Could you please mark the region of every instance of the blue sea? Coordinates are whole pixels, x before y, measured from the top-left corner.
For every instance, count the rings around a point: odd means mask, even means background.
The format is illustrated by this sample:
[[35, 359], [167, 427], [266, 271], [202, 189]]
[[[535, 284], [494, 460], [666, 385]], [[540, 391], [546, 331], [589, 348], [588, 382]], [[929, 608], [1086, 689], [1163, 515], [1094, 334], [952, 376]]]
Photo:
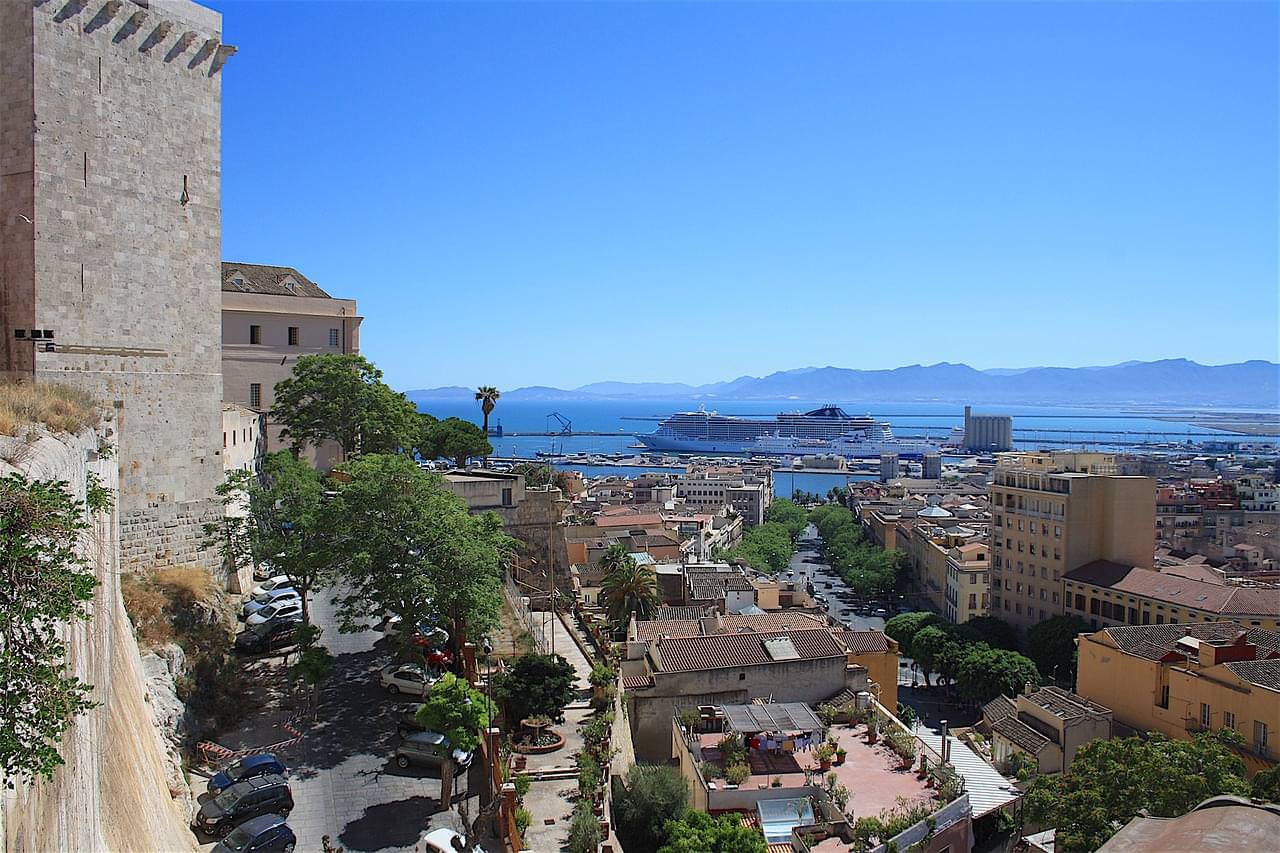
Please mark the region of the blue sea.
[[[496, 455], [504, 457], [533, 457], [539, 452], [572, 453], [634, 453], [635, 434], [655, 431], [660, 420], [673, 413], [697, 408], [690, 400], [617, 400], [561, 401], [500, 400], [490, 419], [491, 429], [501, 425], [505, 432], [554, 432], [562, 429], [553, 412], [571, 423], [573, 430], [606, 433], [598, 436], [555, 436], [537, 435], [492, 437]], [[1040, 447], [1042, 439], [1069, 438], [1090, 449], [1106, 448], [1124, 433], [1131, 440], [1177, 442], [1189, 435], [1227, 438], [1228, 434], [1201, 426], [1160, 419], [1149, 414], [1091, 408], [974, 406], [974, 412], [1012, 415], [1017, 446], [1029, 448]], [[963, 406], [947, 403], [842, 403], [838, 403], [852, 415], [868, 414], [892, 423], [896, 435], [924, 435], [941, 440], [953, 426], [963, 425]], [[777, 493], [788, 496], [796, 489], [825, 494], [831, 487], [851, 480], [872, 479], [871, 475], [784, 472], [775, 476]], [[725, 414], [771, 417], [782, 411], [808, 411], [831, 401], [719, 401], [706, 407]], [[427, 400], [419, 402], [419, 408], [441, 418], [453, 416], [481, 422], [479, 403], [467, 400]], [[565, 465], [596, 477], [611, 472], [633, 476], [647, 469], [642, 468]], [[1068, 436], [1055, 430], [1082, 430], [1085, 434]], [[1233, 437], [1249, 441], [1266, 441], [1247, 437]], [[1161, 437], [1156, 433], [1178, 433]]]

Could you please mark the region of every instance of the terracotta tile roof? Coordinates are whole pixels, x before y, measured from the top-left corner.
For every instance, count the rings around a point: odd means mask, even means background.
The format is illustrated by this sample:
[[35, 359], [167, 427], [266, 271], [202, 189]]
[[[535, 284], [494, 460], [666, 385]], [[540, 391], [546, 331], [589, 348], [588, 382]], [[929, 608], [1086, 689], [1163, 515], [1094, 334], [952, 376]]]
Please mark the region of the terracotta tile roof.
[[775, 658], [766, 650], [764, 642], [772, 638], [789, 637], [799, 660], [813, 660], [847, 656], [843, 649], [827, 629], [806, 629], [787, 632], [728, 634], [706, 636], [665, 638], [657, 641], [656, 669], [660, 672], [685, 672], [738, 667], [775, 663]]
[[[657, 610], [655, 621], [679, 621], [696, 620], [700, 617], [707, 615], [711, 609], [706, 605], [660, 605]], [[639, 622], [641, 626], [650, 622]]]
[[[799, 612], [777, 612], [757, 615], [733, 614], [721, 616], [721, 627], [709, 633], [775, 632], [795, 629], [825, 627], [825, 620], [812, 614]], [[658, 619], [637, 622], [637, 640], [650, 641], [664, 635], [668, 637], [683, 637], [698, 636], [703, 633], [701, 621], [695, 619]], [[703, 610], [703, 607], [686, 607], [682, 610]]]
[[1017, 747], [1033, 757], [1045, 746], [1051, 743], [1050, 739], [1023, 722], [1014, 715], [997, 720], [991, 724], [992, 732], [1000, 735]]
[[843, 643], [850, 653], [858, 654], [869, 653], [883, 653], [889, 651], [890, 646], [888, 638], [883, 632], [876, 630], [844, 630], [836, 632], [836, 636]]
[[1064, 580], [1091, 585], [1192, 609], [1229, 616], [1280, 616], [1280, 588], [1252, 588], [1212, 583], [1165, 573], [1099, 560], [1084, 565], [1063, 575]]
[[1221, 642], [1230, 642], [1244, 629], [1246, 640], [1258, 647], [1258, 656], [1263, 657], [1273, 652], [1280, 653], [1280, 634], [1257, 628], [1246, 628], [1235, 622], [1221, 622], [1109, 627], [1102, 630], [1121, 651], [1151, 660], [1159, 660], [1174, 649], [1177, 641], [1186, 636], [1202, 640]]
[[1268, 659], [1249, 661], [1229, 662], [1225, 664], [1228, 669], [1245, 681], [1256, 686], [1275, 691], [1280, 691], [1280, 659]]
[[652, 687], [654, 683], [652, 677], [648, 675], [642, 675], [638, 676], [625, 676], [621, 679], [623, 690], [634, 690]]
[[594, 520], [596, 526], [602, 528], [625, 527], [631, 528], [660, 527], [664, 524], [661, 516], [656, 514], [645, 514], [619, 513], [599, 516]]
[[983, 718], [992, 726], [996, 721], [1011, 717], [1016, 716], [1016, 704], [1006, 696], [1001, 695], [988, 703], [983, 708]]
[[1053, 686], [1046, 686], [1033, 692], [1027, 696], [1028, 700], [1064, 720], [1100, 713], [1110, 713], [1109, 709], [1103, 708], [1076, 694]]
[[[222, 262], [222, 290], [232, 292], [247, 292], [271, 295], [323, 298], [331, 298], [329, 294], [292, 267]], [[299, 285], [294, 289], [288, 288], [284, 282], [291, 278]], [[243, 280], [243, 286], [231, 282], [234, 277]]]
[[719, 599], [725, 591], [749, 591], [755, 589], [750, 581], [741, 575], [726, 575], [717, 576], [713, 575], [700, 575], [691, 577], [689, 581], [691, 598], [695, 600], [712, 601]]

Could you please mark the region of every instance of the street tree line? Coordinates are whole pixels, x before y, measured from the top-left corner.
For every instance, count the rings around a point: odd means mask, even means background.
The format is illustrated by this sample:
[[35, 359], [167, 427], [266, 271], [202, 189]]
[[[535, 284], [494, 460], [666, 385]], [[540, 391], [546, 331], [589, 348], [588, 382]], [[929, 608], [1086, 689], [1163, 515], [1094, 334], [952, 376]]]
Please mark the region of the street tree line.
[[889, 593], [901, 585], [906, 568], [907, 559], [905, 554], [895, 549], [885, 550], [866, 538], [852, 511], [838, 504], [828, 503], [809, 510], [808, 520], [815, 525], [822, 540], [821, 550], [825, 561], [839, 573], [853, 592], [863, 597], [872, 598]]
[[764, 523], [748, 529], [738, 544], [727, 551], [714, 553], [713, 557], [719, 559], [739, 560], [759, 571], [775, 574], [787, 567], [796, 549], [796, 541], [807, 525], [807, 515], [803, 509], [788, 499], [775, 499], [764, 513]]

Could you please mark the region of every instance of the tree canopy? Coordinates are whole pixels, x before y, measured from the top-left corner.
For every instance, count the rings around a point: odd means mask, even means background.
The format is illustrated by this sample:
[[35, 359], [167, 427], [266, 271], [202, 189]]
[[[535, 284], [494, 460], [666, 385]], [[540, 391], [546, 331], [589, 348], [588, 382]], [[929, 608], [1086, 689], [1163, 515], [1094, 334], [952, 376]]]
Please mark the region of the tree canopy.
[[561, 489], [566, 495], [569, 491], [569, 477], [564, 471], [558, 471], [548, 464], [529, 462], [522, 462], [512, 466], [512, 473], [524, 475], [526, 487], [537, 487], [551, 485]]
[[75, 716], [94, 706], [88, 696], [93, 688], [67, 672], [66, 647], [61, 629], [64, 624], [89, 618], [86, 602], [93, 600], [97, 580], [79, 551], [80, 533], [88, 527], [84, 505], [70, 495], [64, 482], [30, 481], [18, 472], [0, 480], [0, 628], [0, 775], [19, 778], [50, 777], [64, 761], [58, 751], [65, 731]]
[[899, 643], [901, 653], [906, 656], [914, 658], [913, 641], [916, 634], [925, 627], [942, 622], [940, 615], [930, 611], [915, 611], [895, 615], [887, 620], [884, 627], [884, 633]]
[[1027, 683], [1037, 687], [1040, 683], [1040, 675], [1033, 662], [1016, 652], [991, 648], [982, 642], [965, 648], [955, 676], [956, 685], [962, 697], [982, 705], [1001, 695], [1015, 696], [1022, 692]]
[[613, 809], [619, 837], [627, 839], [627, 853], [655, 853], [667, 839], [667, 823], [681, 818], [688, 808], [689, 794], [688, 782], [672, 767], [634, 765], [629, 769], [625, 781], [615, 778], [613, 788]]
[[560, 654], [539, 654], [529, 653], [518, 658], [510, 668], [499, 674], [493, 679], [493, 695], [506, 708], [508, 725], [513, 725], [523, 719], [531, 717], [546, 717], [555, 722], [563, 722], [564, 709], [576, 696], [576, 671]]
[[417, 433], [418, 416], [414, 404], [382, 382], [382, 372], [362, 356], [351, 354], [302, 355], [296, 362], [291, 376], [276, 384], [271, 418], [285, 427], [282, 436], [290, 439], [295, 450], [308, 445], [318, 445], [327, 440], [336, 441], [346, 453], [394, 453], [412, 446]]
[[765, 511], [765, 521], [785, 525], [793, 541], [798, 538], [808, 525], [808, 512], [792, 501], [784, 498], [776, 498]]
[[777, 522], [767, 522], [747, 530], [739, 544], [730, 550], [726, 556], [732, 559], [740, 559], [759, 571], [776, 573], [787, 567], [795, 550], [794, 541], [788, 526]]
[[1058, 615], [1031, 626], [1027, 633], [1027, 652], [1046, 679], [1055, 675], [1057, 679], [1069, 682], [1073, 681], [1076, 668], [1077, 650], [1075, 643], [1077, 635], [1091, 630], [1088, 622], [1076, 615]]
[[1066, 853], [1096, 850], [1142, 809], [1157, 817], [1179, 817], [1207, 798], [1221, 794], [1250, 795], [1244, 763], [1230, 748], [1243, 740], [1232, 730], [1199, 733], [1191, 740], [1173, 740], [1153, 731], [1147, 741], [1137, 737], [1093, 741], [1077, 750], [1068, 773], [1036, 776], [1028, 791], [1025, 803], [1028, 818], [1057, 828], [1056, 847]]
[[995, 648], [1018, 651], [1019, 645], [1017, 631], [1011, 624], [995, 616], [976, 616], [963, 623], [964, 627], [972, 631], [977, 639]]
[[502, 521], [495, 514], [469, 515], [463, 502], [449, 491], [438, 476], [426, 473], [405, 456], [371, 455], [347, 462], [338, 469], [338, 494], [325, 504], [324, 521], [345, 590], [336, 598], [342, 631], [363, 630], [366, 617], [395, 613], [407, 627], [423, 622], [447, 621], [458, 635], [482, 635], [497, 624], [500, 610], [502, 571], [516, 543], [504, 533]]
[[765, 853], [766, 847], [764, 836], [756, 830], [746, 826], [736, 817], [725, 814], [715, 819], [703, 812], [689, 810], [680, 819], [671, 821], [666, 825], [667, 840], [658, 853]]
[[464, 468], [469, 457], [485, 458], [492, 454], [493, 448], [485, 432], [472, 422], [454, 416], [440, 421], [430, 416], [424, 416], [419, 421], [420, 428], [414, 445], [420, 455], [427, 459], [446, 458], [459, 468]]
[[250, 560], [256, 565], [268, 563], [274, 572], [287, 576], [302, 598], [304, 618], [309, 618], [309, 593], [323, 584], [330, 574], [331, 551], [326, 541], [329, 526], [322, 520], [324, 486], [320, 473], [309, 464], [285, 450], [264, 457], [261, 476], [245, 471], [232, 471], [217, 491], [226, 507], [242, 509], [245, 514], [227, 514], [218, 522], [205, 525], [205, 533], [222, 549], [225, 559], [238, 566]]
[[[480, 745], [480, 732], [490, 726], [489, 706], [484, 695], [475, 690], [465, 680], [446, 672], [434, 685], [417, 712], [417, 721], [432, 731], [443, 734], [452, 748], [474, 752]], [[452, 799], [453, 763], [452, 752], [446, 751], [441, 774], [441, 808], [448, 811]]]

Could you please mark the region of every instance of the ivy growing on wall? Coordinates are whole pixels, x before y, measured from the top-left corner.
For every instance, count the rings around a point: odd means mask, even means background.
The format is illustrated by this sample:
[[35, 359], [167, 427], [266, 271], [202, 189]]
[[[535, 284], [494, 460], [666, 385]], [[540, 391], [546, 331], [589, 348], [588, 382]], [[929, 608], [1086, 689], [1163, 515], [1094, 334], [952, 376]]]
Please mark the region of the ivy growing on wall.
[[66, 672], [66, 648], [58, 629], [67, 622], [89, 618], [85, 603], [92, 600], [97, 581], [84, 559], [76, 551], [76, 541], [86, 525], [84, 505], [70, 495], [64, 482], [31, 481], [16, 472], [0, 480], [0, 769], [11, 787], [14, 779], [49, 778], [63, 760], [58, 750], [64, 733], [74, 717], [95, 705], [89, 698], [92, 687]]

